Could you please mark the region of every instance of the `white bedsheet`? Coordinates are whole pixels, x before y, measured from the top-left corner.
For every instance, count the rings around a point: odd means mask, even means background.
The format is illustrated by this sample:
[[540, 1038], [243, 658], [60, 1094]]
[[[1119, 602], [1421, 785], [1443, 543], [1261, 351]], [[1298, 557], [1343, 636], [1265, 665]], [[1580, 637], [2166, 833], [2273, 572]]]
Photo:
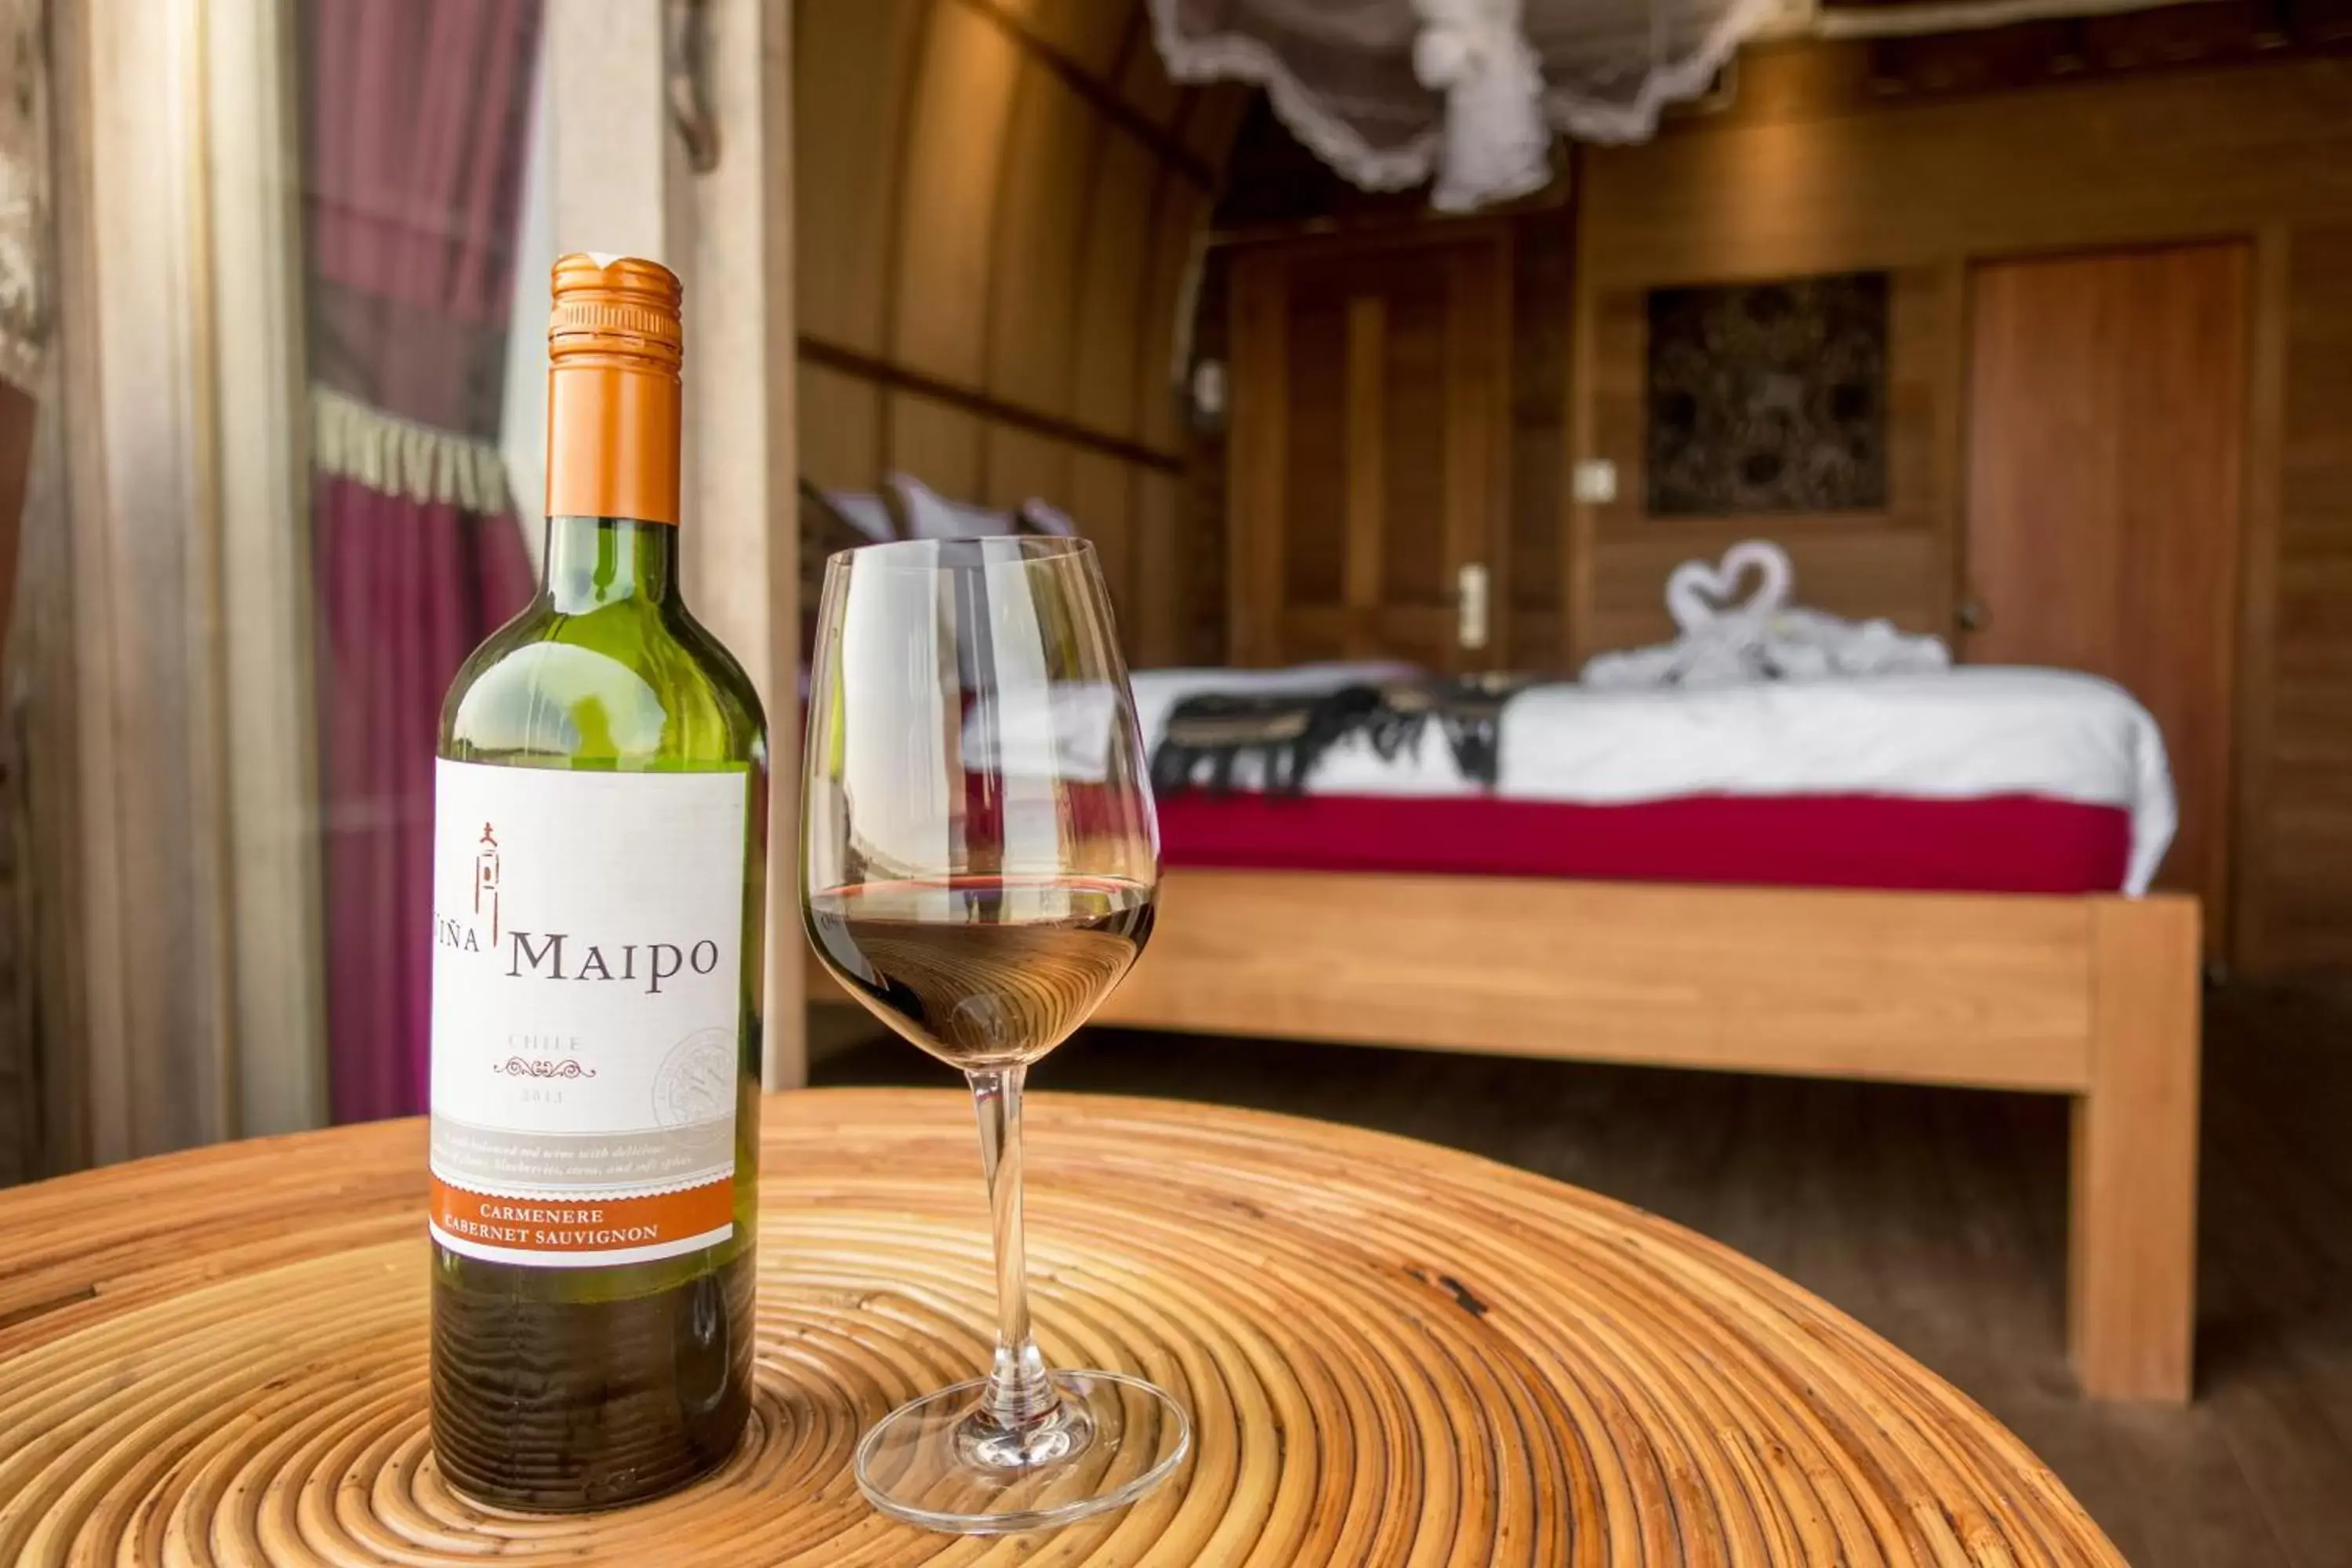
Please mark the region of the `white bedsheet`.
[[[967, 717], [963, 738], [964, 752], [974, 766], [994, 765], [1014, 773], [1095, 781], [1105, 778], [1117, 689], [1099, 682], [1065, 682], [1054, 686], [1048, 706], [1002, 704]], [[1335, 691], [1345, 686], [1406, 679], [1422, 673], [1418, 666], [1398, 661], [1335, 661], [1270, 669], [1180, 668], [1132, 671], [1129, 681], [1146, 756], [1156, 748], [1172, 709], [1188, 697], [1212, 692], [1237, 695], [1271, 695]], [[1394, 769], [1353, 738], [1327, 755], [1316, 787], [1326, 793], [1451, 794], [1472, 789], [1440, 746], [1432, 751], [1440, 766], [1422, 768], [1415, 758]], [[1234, 783], [1244, 788], [1260, 787], [1254, 767], [1237, 767]]]
[[1516, 798], [1599, 804], [1629, 803], [1696, 795], [1879, 794], [1938, 799], [2021, 794], [2125, 808], [2133, 825], [2126, 891], [2145, 893], [2177, 829], [2177, 809], [2161, 736], [2150, 715], [2121, 688], [2097, 677], [2056, 670], [1970, 667], [1937, 674], [1753, 684], [1691, 691], [1605, 691], [1570, 684], [1532, 688], [1506, 707], [1501, 728], [1498, 794]]
[[[2177, 829], [2177, 810], [2162, 739], [2152, 718], [2124, 689], [2097, 677], [2059, 670], [1965, 667], [1939, 673], [1751, 683], [1696, 689], [1610, 690], [1570, 683], [1532, 687], [1508, 701], [1501, 716], [1497, 794], [1509, 798], [1619, 805], [1702, 795], [1874, 794], [1934, 798], [2026, 795], [2124, 808], [2132, 819], [2126, 892], [2146, 892]], [[1156, 748], [1172, 708], [1187, 697], [1208, 691], [1251, 694], [1326, 690], [1418, 674], [1406, 663], [1319, 664], [1272, 670], [1192, 668], [1136, 671], [1130, 679], [1146, 752]], [[1455, 763], [1439, 725], [1430, 724], [1405, 755], [1383, 761], [1359, 737], [1332, 746], [1305, 781], [1310, 794], [1440, 796], [1484, 793]], [[1000, 742], [1007, 765], [1040, 767], [1073, 779], [1103, 777], [1113, 690], [1076, 684], [1060, 692], [1034, 732], [1006, 732]], [[982, 735], [968, 729], [966, 744], [988, 755]], [[1234, 779], [1244, 788], [1256, 784], [1245, 764]]]

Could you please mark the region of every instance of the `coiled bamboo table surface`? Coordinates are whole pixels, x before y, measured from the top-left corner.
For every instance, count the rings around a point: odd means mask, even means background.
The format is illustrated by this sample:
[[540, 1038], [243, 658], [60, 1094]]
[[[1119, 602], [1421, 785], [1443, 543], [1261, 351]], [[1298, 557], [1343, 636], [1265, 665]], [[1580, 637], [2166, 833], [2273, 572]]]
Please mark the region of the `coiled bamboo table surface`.
[[1158, 1101], [1036, 1096], [1028, 1147], [1033, 1291], [1048, 1354], [1159, 1379], [1194, 1413], [1197, 1447], [1175, 1480], [1125, 1513], [1049, 1536], [994, 1541], [928, 1535], [870, 1513], [849, 1474], [856, 1435], [898, 1400], [971, 1373], [991, 1342], [986, 1231], [969, 1102], [949, 1091], [820, 1090], [770, 1098], [764, 1114], [758, 1397], [751, 1433], [718, 1477], [671, 1497], [606, 1515], [547, 1518], [484, 1511], [448, 1491], [435, 1468], [426, 1425], [424, 1127], [414, 1121], [221, 1146], [0, 1193], [0, 1564], [418, 1564], [533, 1562], [889, 1568], [913, 1563], [1196, 1564], [2074, 1564], [2120, 1561], [2067, 1491], [2014, 1437], [1956, 1391], [1834, 1310], [1742, 1257], [1644, 1214], [1552, 1182], [1425, 1144], [1287, 1118]]

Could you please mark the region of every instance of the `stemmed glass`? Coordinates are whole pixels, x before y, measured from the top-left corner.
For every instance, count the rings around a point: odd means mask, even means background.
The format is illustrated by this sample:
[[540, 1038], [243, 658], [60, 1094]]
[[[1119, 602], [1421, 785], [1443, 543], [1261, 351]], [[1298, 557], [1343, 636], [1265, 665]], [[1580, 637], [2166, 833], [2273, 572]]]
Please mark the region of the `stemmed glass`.
[[1020, 1116], [1025, 1070], [1076, 1029], [1127, 973], [1151, 931], [1158, 873], [1157, 831], [1133, 707], [1094, 549], [1078, 539], [1005, 537], [889, 543], [838, 553], [828, 562], [816, 640], [805, 755], [802, 899], [807, 932], [828, 971], [895, 1032], [967, 1075], [975, 1102], [993, 1231], [999, 1326], [989, 1373], [905, 1404], [866, 1435], [856, 1455], [858, 1485], [880, 1510], [929, 1528], [995, 1534], [1063, 1524], [1132, 1501], [1175, 1469], [1191, 1444], [1187, 1416], [1166, 1393], [1123, 1373], [1049, 1370], [1032, 1336], [1024, 1276]]

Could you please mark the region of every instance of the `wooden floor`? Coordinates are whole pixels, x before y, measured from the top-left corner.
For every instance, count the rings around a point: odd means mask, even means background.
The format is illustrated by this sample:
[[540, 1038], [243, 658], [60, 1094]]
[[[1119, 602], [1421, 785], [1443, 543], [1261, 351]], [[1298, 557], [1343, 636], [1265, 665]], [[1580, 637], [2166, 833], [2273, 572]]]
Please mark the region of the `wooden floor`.
[[[1954, 1381], [2006, 1422], [2053, 1465], [2138, 1568], [2352, 1568], [2352, 1005], [2231, 987], [2210, 1005], [2197, 1404], [2186, 1412], [2089, 1405], [2074, 1395], [2062, 1345], [2066, 1109], [2055, 1099], [1105, 1031], [1076, 1039], [1036, 1074], [1037, 1088], [1129, 1092], [1212, 1100], [1358, 1123], [1462, 1147], [1636, 1203], [1727, 1242], [1822, 1294]], [[939, 1083], [947, 1072], [909, 1047], [883, 1042], [852, 1047], [817, 1068], [822, 1083]]]

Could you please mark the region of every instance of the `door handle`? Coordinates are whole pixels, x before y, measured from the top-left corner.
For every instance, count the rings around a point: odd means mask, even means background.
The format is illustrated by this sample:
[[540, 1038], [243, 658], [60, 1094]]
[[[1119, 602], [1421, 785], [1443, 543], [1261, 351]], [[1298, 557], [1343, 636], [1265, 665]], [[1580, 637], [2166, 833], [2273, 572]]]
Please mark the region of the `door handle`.
[[1989, 628], [1991, 623], [1990, 611], [1981, 599], [1972, 595], [1963, 600], [1955, 615], [1959, 628], [1968, 632], [1979, 632]]
[[1489, 579], [1487, 568], [1481, 563], [1462, 565], [1457, 571], [1457, 643], [1460, 649], [1475, 651], [1486, 647], [1489, 633]]

